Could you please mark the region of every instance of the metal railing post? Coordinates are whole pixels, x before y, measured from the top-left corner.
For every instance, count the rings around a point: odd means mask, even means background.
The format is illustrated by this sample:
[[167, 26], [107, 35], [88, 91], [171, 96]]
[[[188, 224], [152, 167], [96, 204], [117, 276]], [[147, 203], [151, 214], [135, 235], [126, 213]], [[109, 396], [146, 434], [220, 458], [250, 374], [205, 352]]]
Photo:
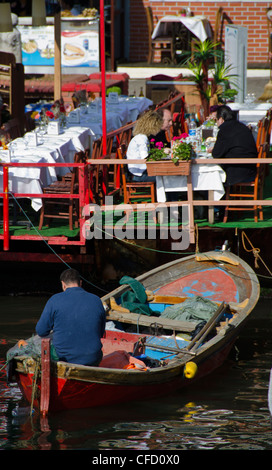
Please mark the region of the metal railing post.
[[3, 170], [3, 188], [4, 192], [3, 203], [3, 234], [4, 232], [3, 248], [4, 252], [9, 250], [9, 199], [8, 178], [8, 167], [4, 165]]

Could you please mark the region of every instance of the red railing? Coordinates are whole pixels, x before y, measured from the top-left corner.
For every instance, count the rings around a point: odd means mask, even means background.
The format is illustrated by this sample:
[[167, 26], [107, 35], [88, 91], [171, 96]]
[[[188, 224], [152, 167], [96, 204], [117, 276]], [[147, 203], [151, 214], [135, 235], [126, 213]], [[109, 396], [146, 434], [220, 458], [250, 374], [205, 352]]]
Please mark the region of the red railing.
[[[9, 240], [14, 239], [35, 239], [44, 238], [41, 236], [9, 236], [9, 220], [8, 207], [9, 201], [8, 172], [9, 167], [79, 167], [79, 192], [75, 194], [53, 194], [13, 193], [13, 197], [36, 198], [75, 198], [79, 199], [79, 225], [80, 231], [79, 240], [67, 240], [64, 244], [85, 245], [86, 241], [82, 230], [85, 218], [82, 212], [83, 207], [89, 203], [89, 188], [86, 182], [85, 176], [89, 171], [89, 165], [93, 166], [97, 165], [97, 159], [88, 159], [87, 164], [81, 163], [51, 163], [6, 163], [0, 162], [0, 166], [3, 166], [3, 193], [0, 193], [0, 197], [3, 197], [4, 207], [4, 235], [0, 237], [4, 239], [4, 250], [9, 250]], [[257, 205], [268, 206], [272, 205], [272, 199], [251, 201], [239, 200], [193, 200], [193, 191], [190, 179], [189, 177], [187, 182], [188, 196], [187, 201], [171, 202], [166, 202], [165, 205], [170, 206], [174, 204], [179, 206], [189, 204], [191, 216], [190, 223], [190, 241], [194, 244], [194, 231], [193, 206], [223, 206], [227, 205], [232, 206], [242, 206]], [[257, 163], [272, 164], [272, 158], [238, 159], [229, 159], [225, 158], [224, 163], [244, 164], [249, 163]], [[193, 164], [222, 164], [222, 159], [195, 159]], [[143, 162], [140, 160], [130, 160], [110, 159], [110, 164], [119, 165]], [[60, 243], [63, 237], [50, 237], [50, 243]], [[101, 158], [98, 165], [109, 165], [109, 158]], [[103, 210], [115, 210], [116, 205], [109, 206], [103, 205]], [[154, 204], [155, 208], [159, 203]]]
[[[66, 240], [64, 244], [85, 245], [85, 240], [82, 234], [82, 229], [85, 219], [82, 215], [84, 206], [89, 202], [89, 194], [85, 176], [88, 166], [83, 163], [12, 163], [0, 162], [0, 164], [3, 168], [3, 193], [0, 193], [0, 197], [3, 197], [3, 236], [0, 235], [0, 239], [3, 238], [3, 251], [9, 251], [9, 241], [13, 239], [26, 239], [30, 240], [39, 239], [43, 239], [43, 235], [31, 236], [10, 236], [9, 231], [9, 201], [11, 192], [9, 190], [9, 173], [8, 171], [10, 167], [39, 167], [37, 168], [46, 167], [55, 167], [78, 168], [78, 180], [79, 188], [78, 193], [68, 194], [52, 193], [48, 194], [40, 193], [12, 193], [13, 198], [37, 198], [41, 199], [50, 198], [69, 199], [71, 198], [79, 200], [79, 240]], [[61, 238], [59, 237], [55, 237], [55, 242]], [[51, 244], [53, 241], [51, 238]]]

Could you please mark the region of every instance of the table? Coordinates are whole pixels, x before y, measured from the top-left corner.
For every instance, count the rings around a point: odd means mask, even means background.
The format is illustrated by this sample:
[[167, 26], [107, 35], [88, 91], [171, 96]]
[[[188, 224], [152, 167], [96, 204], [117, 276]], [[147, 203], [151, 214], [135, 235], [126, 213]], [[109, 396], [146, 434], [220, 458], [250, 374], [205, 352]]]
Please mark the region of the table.
[[[112, 103], [107, 97], [106, 102], [106, 116], [107, 132], [110, 132], [121, 127], [131, 121], [134, 122], [141, 113], [150, 107], [154, 103], [150, 99], [143, 97], [139, 98], [120, 96], [117, 103]], [[99, 138], [102, 134], [102, 102], [101, 98], [96, 98], [94, 101], [83, 107], [80, 107], [73, 111], [73, 114], [76, 114], [80, 124], [85, 127], [90, 127], [94, 134]], [[71, 128], [74, 125], [68, 117], [68, 124]], [[75, 125], [79, 125], [77, 122]]]
[[152, 34], [152, 39], [155, 39], [157, 37], [166, 36], [170, 36], [173, 30], [173, 25], [179, 23], [183, 24], [187, 29], [203, 42], [208, 38], [212, 38], [212, 34], [211, 27], [209, 22], [205, 16], [200, 16], [186, 17], [180, 16], [170, 15], [164, 17], [159, 20]]
[[[191, 182], [193, 191], [208, 191], [209, 199], [218, 200], [222, 198], [225, 192], [223, 183], [226, 181], [226, 174], [220, 166], [216, 164], [192, 164], [191, 169]], [[156, 180], [157, 202], [166, 203], [166, 192], [183, 192], [188, 190], [187, 181], [187, 176], [156, 176]], [[213, 223], [214, 208], [209, 209], [209, 222]], [[209, 154], [205, 156], [203, 152], [202, 157], [199, 154], [198, 158], [211, 158]]]
[[252, 125], [257, 125], [258, 121], [264, 117], [269, 109], [272, 107], [271, 103], [253, 103], [250, 105], [243, 103], [229, 103], [230, 108], [233, 110], [238, 111], [239, 121], [240, 121], [247, 125], [251, 124]]
[[[74, 155], [76, 151], [82, 151], [89, 147], [90, 141], [90, 136], [94, 133], [88, 128], [75, 127], [64, 129], [64, 133], [57, 135], [50, 135], [46, 134], [38, 138], [39, 145], [34, 147], [29, 138], [31, 133], [26, 133], [24, 138], [19, 138], [12, 141], [12, 152], [11, 163], [72, 163], [74, 159]], [[57, 176], [62, 176], [71, 170], [69, 167], [41, 167], [30, 168], [20, 167], [9, 167], [9, 191], [16, 193], [29, 193], [42, 194], [42, 188], [52, 183], [57, 180]], [[42, 207], [42, 199], [34, 198], [31, 202], [32, 207], [36, 212]], [[8, 150], [4, 151], [0, 151], [0, 160], [4, 162], [8, 162]], [[3, 192], [3, 171], [0, 165], [0, 192]]]

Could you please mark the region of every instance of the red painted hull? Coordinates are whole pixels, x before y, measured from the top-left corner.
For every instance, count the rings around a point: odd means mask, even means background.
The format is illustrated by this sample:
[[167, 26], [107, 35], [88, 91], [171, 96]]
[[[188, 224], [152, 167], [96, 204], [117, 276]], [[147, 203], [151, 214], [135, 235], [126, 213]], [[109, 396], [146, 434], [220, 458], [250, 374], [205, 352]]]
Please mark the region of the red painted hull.
[[[136, 386], [118, 385], [109, 385], [84, 382], [76, 380], [51, 377], [49, 412], [71, 409], [90, 408], [126, 402], [134, 400], [146, 399], [167, 395], [177, 390], [190, 385], [197, 380], [209, 374], [222, 365], [229, 353], [236, 339], [225, 345], [223, 349], [211, 355], [202, 362], [198, 364], [198, 370], [197, 377], [192, 380], [184, 378], [182, 373], [173, 380], [162, 384], [148, 384]], [[30, 404], [31, 402], [33, 374], [18, 374], [18, 382], [23, 395]], [[35, 400], [34, 407], [39, 409], [39, 403]]]

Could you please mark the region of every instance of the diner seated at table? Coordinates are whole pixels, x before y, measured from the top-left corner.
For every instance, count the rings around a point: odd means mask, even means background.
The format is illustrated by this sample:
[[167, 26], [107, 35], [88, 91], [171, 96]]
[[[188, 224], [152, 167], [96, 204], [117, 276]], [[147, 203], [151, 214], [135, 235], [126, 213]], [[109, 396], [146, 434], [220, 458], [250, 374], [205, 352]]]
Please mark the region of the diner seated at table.
[[159, 108], [159, 109], [155, 111], [162, 117], [163, 121], [163, 122], [162, 126], [160, 130], [156, 135], [152, 135], [149, 137], [149, 141], [153, 140], [153, 143], [161, 142], [163, 143], [165, 147], [171, 147], [171, 142], [167, 137], [168, 132], [169, 132], [173, 122], [172, 114], [170, 110], [166, 108]]
[[[161, 130], [164, 123], [162, 115], [155, 111], [151, 110], [143, 114], [137, 121], [133, 131], [133, 137], [130, 142], [127, 149], [127, 159], [138, 159], [145, 160], [148, 156], [150, 148], [150, 144], [149, 137], [152, 135], [156, 135]], [[148, 176], [146, 165], [133, 163], [134, 164], [128, 164], [128, 170], [132, 177], [132, 182], [139, 182], [156, 181], [156, 176]]]
[[[257, 158], [258, 155], [255, 141], [251, 130], [244, 124], [236, 120], [235, 115], [229, 106], [223, 105], [218, 107], [216, 116], [218, 129], [217, 139], [212, 150], [212, 156], [215, 158]], [[222, 164], [221, 167], [226, 173], [226, 179], [225, 186], [230, 186], [234, 184], [251, 181], [255, 178], [256, 172], [256, 164]]]

